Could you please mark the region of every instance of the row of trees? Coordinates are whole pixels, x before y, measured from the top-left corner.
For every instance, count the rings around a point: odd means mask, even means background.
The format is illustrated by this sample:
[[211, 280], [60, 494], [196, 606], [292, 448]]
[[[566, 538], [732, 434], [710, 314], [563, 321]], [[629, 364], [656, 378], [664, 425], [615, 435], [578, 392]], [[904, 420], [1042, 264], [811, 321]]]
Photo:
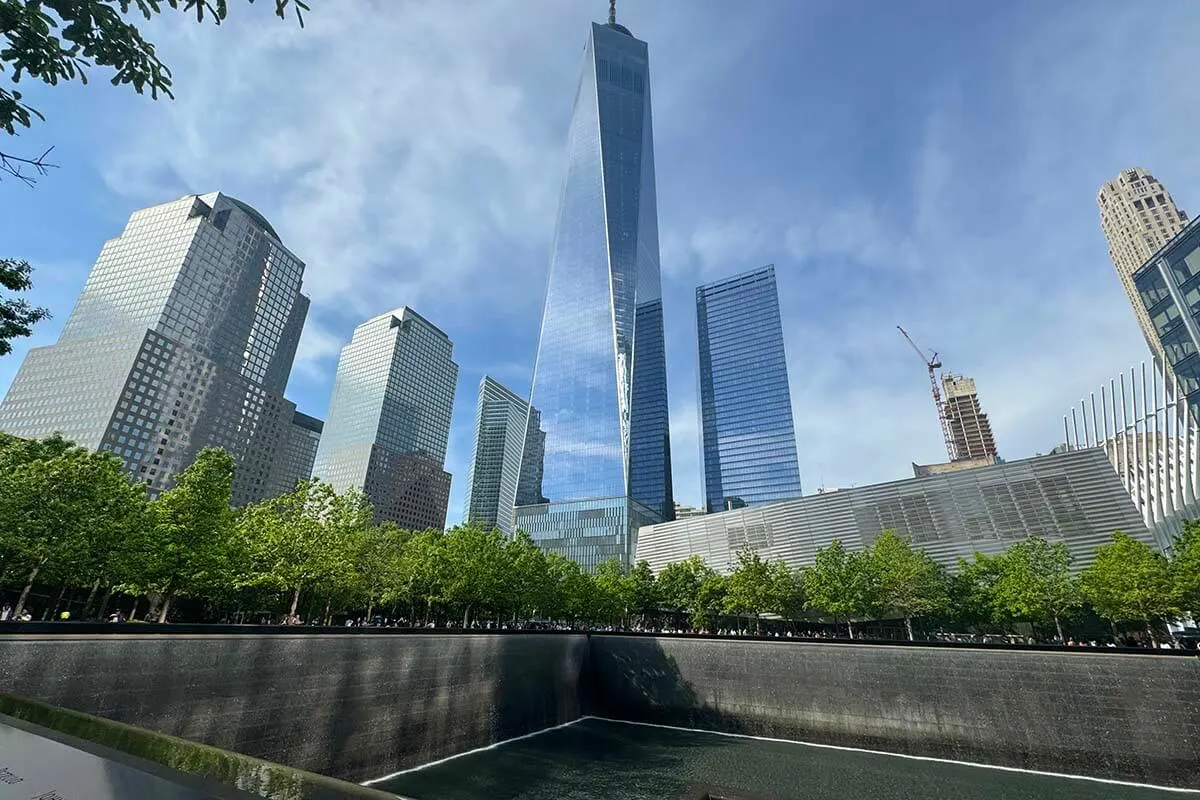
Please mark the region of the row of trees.
[[19, 587], [18, 614], [36, 585], [86, 592], [85, 615], [102, 615], [113, 594], [146, 599], [145, 618], [165, 621], [177, 600], [188, 597], [197, 614], [216, 620], [240, 610], [328, 620], [337, 614], [400, 616], [411, 623], [544, 620], [601, 625], [711, 629], [736, 616], [761, 631], [763, 617], [836, 621], [856, 636], [855, 621], [902, 619], [909, 638], [915, 635], [913, 620], [922, 617], [936, 626], [964, 629], [1025, 623], [1052, 627], [1063, 640], [1067, 622], [1085, 608], [1115, 623], [1135, 623], [1154, 636], [1163, 622], [1200, 611], [1200, 524], [1188, 523], [1170, 558], [1119, 532], [1082, 574], [1073, 574], [1066, 545], [1032, 537], [997, 555], [978, 555], [949, 572], [897, 534], [887, 531], [864, 551], [849, 551], [838, 541], [818, 551], [813, 565], [800, 571], [743, 551], [728, 575], [719, 574], [696, 556], [671, 565], [655, 576], [643, 561], [630, 570], [611, 560], [590, 574], [562, 555], [542, 552], [528, 537], [464, 526], [445, 531], [407, 532], [390, 523], [373, 524], [371, 509], [360, 492], [338, 493], [322, 481], [304, 481], [288, 494], [238, 509], [229, 508], [235, 462], [223, 450], [205, 450], [158, 499], [149, 500], [142, 485], [130, 481], [116, 457], [74, 447], [60, 438], [30, 441], [0, 435], [0, 585]]

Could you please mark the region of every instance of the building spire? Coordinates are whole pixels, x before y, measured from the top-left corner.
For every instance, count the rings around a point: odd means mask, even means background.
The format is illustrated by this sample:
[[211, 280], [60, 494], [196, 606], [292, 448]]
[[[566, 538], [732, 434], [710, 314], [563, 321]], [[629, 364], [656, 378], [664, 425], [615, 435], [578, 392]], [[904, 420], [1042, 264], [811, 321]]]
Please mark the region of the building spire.
[[616, 0], [609, 0], [609, 25], [616, 25]]

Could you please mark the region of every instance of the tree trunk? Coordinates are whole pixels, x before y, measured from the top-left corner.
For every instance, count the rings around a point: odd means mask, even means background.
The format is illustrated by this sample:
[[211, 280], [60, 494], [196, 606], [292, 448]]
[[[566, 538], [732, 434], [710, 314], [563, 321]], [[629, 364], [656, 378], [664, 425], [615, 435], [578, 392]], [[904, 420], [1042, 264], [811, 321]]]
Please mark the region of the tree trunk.
[[755, 620], [755, 635], [761, 635], [761, 628], [760, 617], [757, 611], [754, 616]]
[[164, 599], [157, 618], [157, 622], [162, 623], [166, 623], [169, 610], [174, 596], [174, 591], [167, 593]]
[[140, 597], [135, 597], [134, 602], [129, 615], [127, 619], [131, 622], [135, 620], [136, 616], [137, 609], [140, 601]]
[[1153, 647], [1156, 649], [1159, 647], [1159, 643], [1158, 639], [1157, 634], [1152, 623], [1148, 623], [1147, 628], [1147, 632], [1149, 636]]
[[332, 602], [331, 597], [326, 600], [323, 621], [325, 626], [330, 626], [332, 621], [332, 617], [330, 611]]
[[86, 619], [90, 611], [101, 581], [98, 577], [93, 583], [80, 614], [80, 619]]
[[369, 601], [366, 617], [369, 623], [370, 622], [374, 608], [374, 601], [373, 596]]
[[468, 625], [471, 606], [468, 603], [464, 609], [463, 620], [462, 625], [463, 629], [466, 629]]
[[112, 587], [108, 587], [101, 601], [96, 618], [102, 620], [104, 619], [104, 616], [113, 593]]
[[1054, 619], [1056, 626], [1058, 636], [1060, 643], [1065, 643], [1065, 639], [1064, 632], [1062, 626], [1061, 621], [1058, 615], [1054, 615]]
[[41, 564], [33, 568], [28, 577], [27, 581], [19, 598], [13, 614], [14, 619], [18, 618], [23, 612], [27, 601], [31, 592], [35, 579], [40, 569]]
[[68, 587], [65, 583], [61, 588], [59, 594], [56, 599], [52, 611], [49, 612], [52, 619], [56, 619], [63, 600], [66, 595]]
[[905, 625], [909, 641], [915, 641], [912, 622], [912, 618], [906, 615], [905, 620]]
[[855, 635], [853, 625], [853, 621], [847, 618], [847, 623], [849, 635], [850, 640], [855, 640]]
[[144, 618], [146, 621], [150, 621], [156, 617], [161, 603], [163, 595], [156, 592], [147, 594], [148, 604], [148, 608]]
[[289, 616], [293, 616], [296, 614], [296, 610], [298, 606], [301, 590], [299, 586], [294, 589], [290, 607]]

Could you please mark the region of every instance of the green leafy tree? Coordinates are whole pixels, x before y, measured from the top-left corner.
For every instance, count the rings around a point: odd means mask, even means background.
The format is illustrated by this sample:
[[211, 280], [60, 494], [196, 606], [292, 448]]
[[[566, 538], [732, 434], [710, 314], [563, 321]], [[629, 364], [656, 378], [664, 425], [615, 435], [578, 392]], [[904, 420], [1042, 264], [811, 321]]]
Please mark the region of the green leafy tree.
[[409, 532], [401, 528], [392, 521], [385, 521], [377, 525], [365, 527], [362, 531], [355, 556], [355, 571], [359, 580], [359, 585], [367, 603], [366, 619], [371, 619], [376, 605], [382, 602], [389, 589], [401, 582], [401, 563], [405, 546], [410, 536]]
[[1180, 599], [1182, 609], [1188, 613], [1195, 619], [1200, 619], [1200, 521], [1185, 521], [1180, 535], [1174, 540], [1170, 563], [1177, 593]]
[[850, 639], [855, 637], [853, 618], [867, 615], [871, 610], [868, 595], [872, 582], [869, 572], [870, 560], [861, 552], [847, 551], [840, 540], [835, 540], [830, 544], [817, 550], [812, 566], [804, 570], [802, 578], [807, 607], [847, 623]]
[[699, 555], [694, 555], [684, 560], [671, 563], [664, 568], [657, 577], [660, 602], [677, 616], [696, 610], [700, 587], [706, 577], [714, 572]]
[[657, 612], [659, 607], [659, 591], [654, 574], [647, 561], [641, 560], [629, 572], [626, 578], [627, 585], [626, 593], [630, 600], [630, 607], [632, 612], [639, 616], [643, 625], [649, 616]]
[[893, 531], [884, 531], [867, 551], [869, 570], [873, 583], [868, 594], [877, 613], [894, 612], [903, 618], [909, 640], [915, 639], [912, 622], [914, 617], [939, 613], [947, 607], [948, 597], [943, 571], [926, 552], [912, 548], [907, 539], [899, 536]]
[[785, 619], [794, 619], [804, 611], [804, 596], [801, 571], [791, 569], [781, 560], [769, 562], [768, 571], [771, 603], [767, 610]]
[[472, 613], [496, 608], [504, 601], [503, 592], [508, 564], [506, 558], [504, 534], [496, 529], [485, 530], [472, 525], [454, 527], [447, 532], [441, 543], [444, 554], [441, 564], [442, 572], [443, 599], [462, 610], [462, 626], [468, 628]]
[[[46, 308], [32, 306], [27, 300], [0, 293], [0, 357], [9, 354], [12, 349], [11, 340], [31, 336], [35, 324], [50, 317], [50, 312]], [[0, 288], [13, 293], [29, 291], [32, 287], [32, 269], [27, 261], [8, 259], [0, 259]]]
[[729, 582], [726, 577], [710, 570], [704, 576], [697, 590], [695, 604], [692, 608], [691, 621], [692, 626], [697, 629], [714, 628], [718, 618], [725, 608]]
[[10, 563], [26, 577], [15, 611], [22, 613], [34, 583], [42, 571], [50, 571], [63, 580], [74, 579], [81, 567], [92, 563], [97, 554], [107, 552], [121, 536], [143, 524], [146, 503], [144, 487], [131, 482], [117, 457], [73, 447], [54, 454], [62, 445], [61, 438], [40, 445], [16, 446], [28, 455], [40, 447], [45, 457], [23, 460], [10, 457], [10, 468], [0, 472], [0, 536], [4, 541], [3, 549]]
[[755, 623], [755, 633], [761, 633], [761, 614], [772, 610], [776, 606], [770, 564], [762, 559], [758, 553], [744, 549], [736, 555], [736, 565], [726, 583], [726, 594], [724, 600], [724, 610], [729, 614], [753, 616]]
[[359, 534], [370, 525], [371, 509], [361, 494], [353, 492], [339, 494], [328, 484], [316, 479], [299, 482], [293, 491], [246, 508], [239, 521], [251, 549], [254, 571], [244, 580], [247, 585], [265, 587], [290, 593], [289, 617], [296, 614], [302, 591], [308, 589], [330, 594], [341, 591], [352, 579]]
[[1054, 622], [1060, 642], [1065, 640], [1062, 624], [1062, 617], [1080, 606], [1083, 602], [1077, 578], [1071, 573], [1072, 558], [1064, 542], [1051, 543], [1040, 537], [1030, 537], [1011, 546], [999, 561], [999, 571], [991, 588], [994, 606], [1002, 615], [1038, 623]]
[[144, 591], [157, 591], [163, 598], [158, 610], [158, 622], [165, 622], [173, 599], [178, 596], [192, 596], [215, 589], [228, 572], [223, 565], [229, 555], [232, 527], [231, 496], [236, 465], [231, 455], [222, 449], [205, 449], [198, 454], [193, 463], [175, 476], [174, 486], [161, 494], [152, 507], [155, 520], [151, 542], [157, 559], [146, 559], [157, 568], [145, 577]]
[[441, 564], [443, 554], [441, 544], [444, 533], [438, 529], [413, 533], [405, 545], [397, 566], [395, 582], [388, 587], [383, 596], [383, 603], [407, 604], [409, 608], [408, 618], [414, 625], [418, 621], [417, 610], [420, 605], [425, 623], [429, 620], [434, 604], [443, 595], [442, 584], [443, 571]]
[[556, 552], [547, 552], [545, 556], [548, 581], [550, 588], [545, 615], [550, 618], [568, 621], [605, 619], [609, 609], [601, 608], [598, 589], [594, 578], [583, 571], [577, 562]]
[[530, 536], [521, 530], [505, 542], [505, 558], [509, 574], [503, 590], [503, 603], [512, 613], [514, 622], [519, 618], [530, 618], [536, 615], [545, 615], [553, 602], [553, 590], [547, 564], [545, 552], [535, 544]]
[[[14, 135], [18, 126], [29, 128], [34, 118], [43, 119], [42, 115], [25, 103], [22, 93], [15, 87], [25, 76], [50, 85], [77, 80], [87, 83], [87, 69], [98, 67], [111, 70], [111, 84], [132, 86], [139, 94], [148, 91], [155, 99], [161, 94], [172, 97], [171, 71], [158, 57], [154, 45], [144, 39], [132, 20], [138, 16], [148, 20], [167, 8], [193, 14], [200, 23], [209, 18], [218, 24], [228, 16], [228, 0], [0, 0], [0, 74], [6, 74], [12, 86], [0, 89], [0, 127]], [[30, 184], [36, 174], [45, 174], [45, 153], [36, 158], [22, 158], [0, 150], [0, 169]], [[302, 25], [307, 6], [302, 0], [274, 0], [278, 17], [284, 18], [290, 5]]]
[[596, 592], [593, 607], [593, 613], [598, 619], [612, 623], [624, 624], [632, 609], [634, 602], [631, 583], [628, 579], [628, 570], [616, 557], [599, 564], [595, 570], [594, 583]]
[[957, 571], [946, 578], [946, 586], [949, 600], [948, 613], [955, 623], [962, 628], [969, 628], [980, 625], [1008, 621], [1007, 612], [996, 608], [994, 587], [999, 579], [1005, 554], [990, 555], [976, 552], [971, 560], [959, 559]]
[[1182, 604], [1179, 588], [1166, 557], [1146, 544], [1118, 531], [1113, 534], [1113, 541], [1097, 550], [1092, 564], [1081, 575], [1080, 582], [1082, 593], [1100, 616], [1113, 622], [1134, 621], [1142, 623], [1154, 644], [1158, 644], [1157, 626], [1180, 615]]

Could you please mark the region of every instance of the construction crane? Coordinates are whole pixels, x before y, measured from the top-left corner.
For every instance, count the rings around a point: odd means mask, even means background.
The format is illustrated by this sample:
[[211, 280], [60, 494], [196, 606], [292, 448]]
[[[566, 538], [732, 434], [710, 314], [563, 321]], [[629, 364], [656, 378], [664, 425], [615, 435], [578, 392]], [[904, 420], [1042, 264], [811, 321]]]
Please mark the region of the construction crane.
[[929, 356], [919, 347], [901, 326], [896, 327], [925, 364], [927, 368], [930, 381], [932, 395], [942, 430], [949, 460], [954, 461], [956, 457], [956, 450], [937, 378], [935, 371], [941, 368], [942, 364], [936, 352]]

